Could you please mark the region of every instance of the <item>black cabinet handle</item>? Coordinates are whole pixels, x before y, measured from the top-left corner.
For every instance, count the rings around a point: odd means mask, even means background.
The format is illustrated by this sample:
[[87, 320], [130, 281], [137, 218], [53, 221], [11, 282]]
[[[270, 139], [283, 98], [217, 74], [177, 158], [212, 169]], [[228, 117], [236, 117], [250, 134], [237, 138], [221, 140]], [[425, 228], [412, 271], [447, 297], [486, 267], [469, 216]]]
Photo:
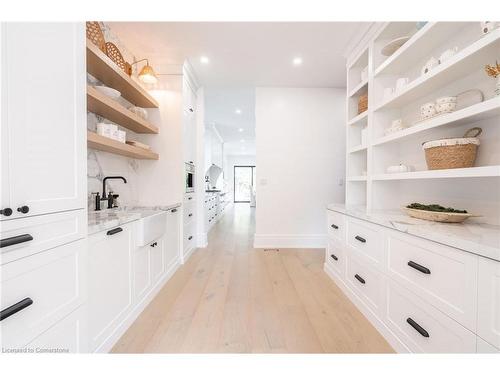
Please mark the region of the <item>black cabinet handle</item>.
[[3, 239], [0, 240], [0, 248], [11, 246], [22, 243], [30, 241], [34, 240], [33, 239], [33, 237], [29, 234], [22, 234], [24, 235], [20, 235]]
[[410, 261], [406, 264], [411, 267], [425, 274], [431, 274], [431, 271], [427, 268], [415, 262], [411, 261]]
[[121, 232], [124, 230], [120, 227], [107, 231], [107, 235], [113, 235], [117, 233]]
[[11, 216], [13, 212], [13, 210], [12, 209], [7, 207], [7, 208], [0, 210], [0, 214], [6, 216]]
[[357, 274], [355, 274], [355, 277], [360, 283], [365, 284], [365, 280], [360, 276]]
[[1, 311], [0, 312], [0, 321], [1, 321], [13, 315], [29, 306], [33, 304], [33, 300], [30, 298], [25, 298], [19, 302]]
[[366, 239], [358, 235], [354, 237], [356, 238], [355, 239], [363, 243], [366, 243]]
[[17, 211], [21, 213], [26, 214], [29, 212], [29, 207], [25, 205], [20, 207], [19, 208], [18, 206]]
[[194, 112], [193, 108], [189, 108], [190, 113], [191, 112]]
[[171, 210], [171, 213], [173, 213], [177, 212], [177, 209], [175, 208]]
[[152, 247], [156, 247], [158, 245], [157, 242], [155, 242], [150, 245]]
[[188, 217], [192, 217], [193, 215], [191, 212], [188, 216]]
[[188, 200], [192, 200], [192, 197], [188, 197]]
[[331, 224], [331, 227], [334, 229], [338, 229], [338, 226], [334, 224]]
[[188, 239], [188, 240], [192, 240], [193, 236], [189, 236]]
[[333, 254], [329, 255], [332, 256], [330, 257], [336, 261], [338, 261], [338, 257]]
[[419, 333], [424, 337], [430, 337], [429, 333], [422, 327], [411, 318], [407, 318], [407, 323], [411, 326]]

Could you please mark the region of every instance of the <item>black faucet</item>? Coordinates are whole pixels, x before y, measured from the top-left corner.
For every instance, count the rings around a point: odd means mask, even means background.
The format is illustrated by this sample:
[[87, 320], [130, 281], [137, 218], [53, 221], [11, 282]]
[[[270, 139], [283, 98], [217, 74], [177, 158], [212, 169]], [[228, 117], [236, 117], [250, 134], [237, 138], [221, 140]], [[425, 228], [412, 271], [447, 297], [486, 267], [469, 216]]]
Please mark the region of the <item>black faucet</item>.
[[[108, 202], [108, 208], [112, 208], [113, 206], [113, 202], [115, 198], [114, 196], [111, 192], [107, 195], [106, 194], [106, 181], [110, 179], [120, 179], [125, 183], [127, 183], [127, 181], [124, 177], [120, 176], [108, 176], [103, 179], [103, 190], [102, 195], [100, 199], [101, 201], [107, 200]], [[118, 196], [119, 195], [115, 195], [117, 198]]]

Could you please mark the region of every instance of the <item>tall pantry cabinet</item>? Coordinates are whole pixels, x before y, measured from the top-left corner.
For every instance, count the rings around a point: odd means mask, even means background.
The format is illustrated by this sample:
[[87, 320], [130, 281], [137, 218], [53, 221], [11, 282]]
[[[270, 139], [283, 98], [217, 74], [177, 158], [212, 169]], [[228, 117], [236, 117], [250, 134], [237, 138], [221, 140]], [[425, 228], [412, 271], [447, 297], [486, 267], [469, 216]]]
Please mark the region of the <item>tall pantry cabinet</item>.
[[[84, 276], [86, 265], [85, 237], [87, 228], [86, 197], [86, 104], [85, 25], [81, 23], [3, 23], [0, 29], [1, 61], [1, 185], [0, 218], [1, 222], [0, 345], [7, 350], [39, 350], [60, 349], [64, 351], [86, 351], [84, 303], [86, 299]], [[52, 343], [62, 343], [65, 348], [51, 348]]]

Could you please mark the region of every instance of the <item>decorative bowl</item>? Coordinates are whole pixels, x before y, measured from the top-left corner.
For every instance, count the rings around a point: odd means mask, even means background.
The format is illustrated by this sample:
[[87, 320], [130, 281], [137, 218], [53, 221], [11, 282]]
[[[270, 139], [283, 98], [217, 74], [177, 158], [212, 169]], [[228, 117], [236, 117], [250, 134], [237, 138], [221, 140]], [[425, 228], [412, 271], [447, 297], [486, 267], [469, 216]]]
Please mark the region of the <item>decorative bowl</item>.
[[467, 213], [455, 213], [447, 212], [429, 211], [417, 209], [412, 209], [405, 207], [402, 209], [411, 217], [430, 221], [448, 223], [460, 223], [471, 217], [477, 217], [480, 215], [475, 215]]

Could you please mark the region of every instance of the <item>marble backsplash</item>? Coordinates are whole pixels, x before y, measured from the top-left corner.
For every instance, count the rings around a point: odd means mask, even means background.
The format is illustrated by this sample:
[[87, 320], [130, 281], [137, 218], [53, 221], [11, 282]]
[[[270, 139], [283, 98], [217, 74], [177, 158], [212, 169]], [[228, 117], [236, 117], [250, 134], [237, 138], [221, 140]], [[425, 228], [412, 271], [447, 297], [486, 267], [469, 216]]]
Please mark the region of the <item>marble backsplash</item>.
[[[93, 211], [95, 207], [95, 199], [92, 193], [97, 192], [102, 193], [102, 181], [105, 176], [122, 176], [126, 178], [128, 183], [126, 184], [119, 180], [114, 180], [108, 181], [106, 189], [120, 195], [118, 199], [119, 205], [136, 205], [140, 203], [139, 191], [138, 187], [139, 183], [139, 176], [140, 162], [134, 159], [90, 149], [88, 149], [87, 158], [87, 185], [88, 205], [89, 211]], [[106, 41], [114, 43], [119, 49], [126, 61], [132, 62], [136, 60], [135, 56], [124, 46], [116, 35], [114, 35], [109, 26], [101, 22], [100, 24]], [[87, 129], [95, 132], [98, 122], [114, 123], [106, 119], [91, 112], [87, 112]], [[90, 75], [87, 75], [87, 83], [90, 85], [100, 85], [100, 82]], [[134, 133], [124, 128], [119, 126], [120, 130], [125, 130], [127, 134], [127, 139], [132, 140], [137, 139]], [[120, 97], [118, 101], [127, 108], [132, 104]], [[103, 201], [103, 207], [107, 203]]]

